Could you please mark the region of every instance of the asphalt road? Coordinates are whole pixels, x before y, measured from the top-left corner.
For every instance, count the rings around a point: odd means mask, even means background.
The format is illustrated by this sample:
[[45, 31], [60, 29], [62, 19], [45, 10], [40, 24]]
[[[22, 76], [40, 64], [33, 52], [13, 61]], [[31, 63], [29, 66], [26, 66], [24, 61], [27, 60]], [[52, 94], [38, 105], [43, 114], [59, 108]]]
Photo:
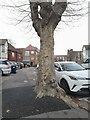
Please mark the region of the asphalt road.
[[71, 109], [66, 103], [61, 100], [57, 98], [50, 97], [36, 98], [36, 95], [34, 91], [35, 81], [36, 83], [35, 79], [36, 77], [35, 72], [33, 68], [25, 68], [18, 70], [16, 74], [11, 74], [10, 76], [6, 76], [2, 77], [2, 117], [5, 118], [20, 118], [38, 114], [47, 112], [58, 111], [62, 110]]

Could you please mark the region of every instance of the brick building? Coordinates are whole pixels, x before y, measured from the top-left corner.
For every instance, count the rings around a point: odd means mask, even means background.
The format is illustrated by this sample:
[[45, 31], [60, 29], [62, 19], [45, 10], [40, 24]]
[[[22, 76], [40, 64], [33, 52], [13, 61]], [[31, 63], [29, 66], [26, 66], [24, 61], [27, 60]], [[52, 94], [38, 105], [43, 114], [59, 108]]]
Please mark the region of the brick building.
[[36, 65], [38, 62], [39, 49], [38, 48], [33, 46], [31, 44], [25, 48], [25, 52], [24, 59], [22, 60], [29, 61], [30, 61], [31, 66]]
[[33, 66], [38, 64], [38, 60], [39, 50], [38, 48], [33, 46], [31, 44], [25, 48], [20, 48], [16, 49], [20, 51], [21, 53], [22, 51], [22, 61], [26, 61], [30, 62], [30, 65]]
[[82, 55], [82, 51], [73, 51], [73, 49], [71, 49], [67, 51], [67, 60], [70, 61], [74, 61], [80, 63], [82, 63], [83, 60]]
[[8, 43], [8, 60], [11, 61], [17, 61], [15, 62], [19, 61], [22, 61], [22, 53], [13, 46], [12, 45]]

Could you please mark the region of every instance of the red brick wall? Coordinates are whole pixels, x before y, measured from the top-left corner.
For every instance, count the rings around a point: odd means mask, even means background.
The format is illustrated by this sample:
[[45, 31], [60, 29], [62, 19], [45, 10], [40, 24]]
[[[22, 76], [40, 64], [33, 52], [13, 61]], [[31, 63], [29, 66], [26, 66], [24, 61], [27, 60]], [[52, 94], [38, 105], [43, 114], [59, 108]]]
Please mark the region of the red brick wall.
[[17, 54], [14, 52], [13, 51], [14, 55], [13, 57], [12, 51], [8, 51], [8, 60], [13, 61], [17, 61]]

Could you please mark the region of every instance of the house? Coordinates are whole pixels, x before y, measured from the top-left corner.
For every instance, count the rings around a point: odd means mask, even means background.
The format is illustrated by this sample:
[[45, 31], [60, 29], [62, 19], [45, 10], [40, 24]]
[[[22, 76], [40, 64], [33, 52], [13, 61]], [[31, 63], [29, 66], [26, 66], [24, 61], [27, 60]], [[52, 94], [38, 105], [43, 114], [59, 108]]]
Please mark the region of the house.
[[25, 53], [24, 60], [26, 61], [30, 61], [31, 66], [36, 65], [38, 62], [39, 49], [38, 48], [33, 46], [31, 44], [25, 48]]
[[84, 61], [88, 58], [90, 57], [90, 44], [88, 45], [83, 45], [82, 49], [83, 61]]
[[8, 40], [6, 39], [0, 39], [0, 58], [4, 59], [8, 59]]
[[54, 58], [55, 62], [58, 61], [67, 61], [67, 55], [54, 55]]
[[73, 51], [73, 49], [71, 49], [67, 51], [67, 55], [68, 59], [67, 57], [68, 61], [74, 61], [80, 63], [84, 62], [83, 61], [82, 56], [82, 51]]
[[17, 61], [15, 62], [20, 61], [22, 60], [21, 55], [22, 57], [22, 53], [19, 51], [13, 46], [8, 42], [8, 39], [0, 39], [0, 58], [4, 59], [8, 59], [10, 61]]
[[31, 44], [25, 48], [18, 48], [17, 50], [21, 51], [22, 53], [22, 61], [26, 61], [30, 62], [30, 65], [33, 66], [38, 64], [38, 60], [39, 50], [38, 48], [33, 46]]

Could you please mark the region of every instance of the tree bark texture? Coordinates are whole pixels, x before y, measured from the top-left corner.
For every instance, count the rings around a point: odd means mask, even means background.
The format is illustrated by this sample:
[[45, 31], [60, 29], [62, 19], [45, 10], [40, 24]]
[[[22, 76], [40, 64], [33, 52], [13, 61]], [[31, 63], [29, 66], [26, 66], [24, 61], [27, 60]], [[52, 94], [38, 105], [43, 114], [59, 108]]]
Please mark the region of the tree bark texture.
[[50, 94], [48, 93], [50, 90], [50, 88], [54, 88], [55, 90], [56, 85], [55, 76], [54, 61], [54, 40], [53, 36], [54, 34], [54, 30], [51, 24], [49, 24], [43, 28], [41, 28], [40, 44], [40, 48], [39, 61], [38, 77], [37, 82], [37, 87], [36, 85], [37, 89], [37, 93], [41, 93], [45, 95]]

